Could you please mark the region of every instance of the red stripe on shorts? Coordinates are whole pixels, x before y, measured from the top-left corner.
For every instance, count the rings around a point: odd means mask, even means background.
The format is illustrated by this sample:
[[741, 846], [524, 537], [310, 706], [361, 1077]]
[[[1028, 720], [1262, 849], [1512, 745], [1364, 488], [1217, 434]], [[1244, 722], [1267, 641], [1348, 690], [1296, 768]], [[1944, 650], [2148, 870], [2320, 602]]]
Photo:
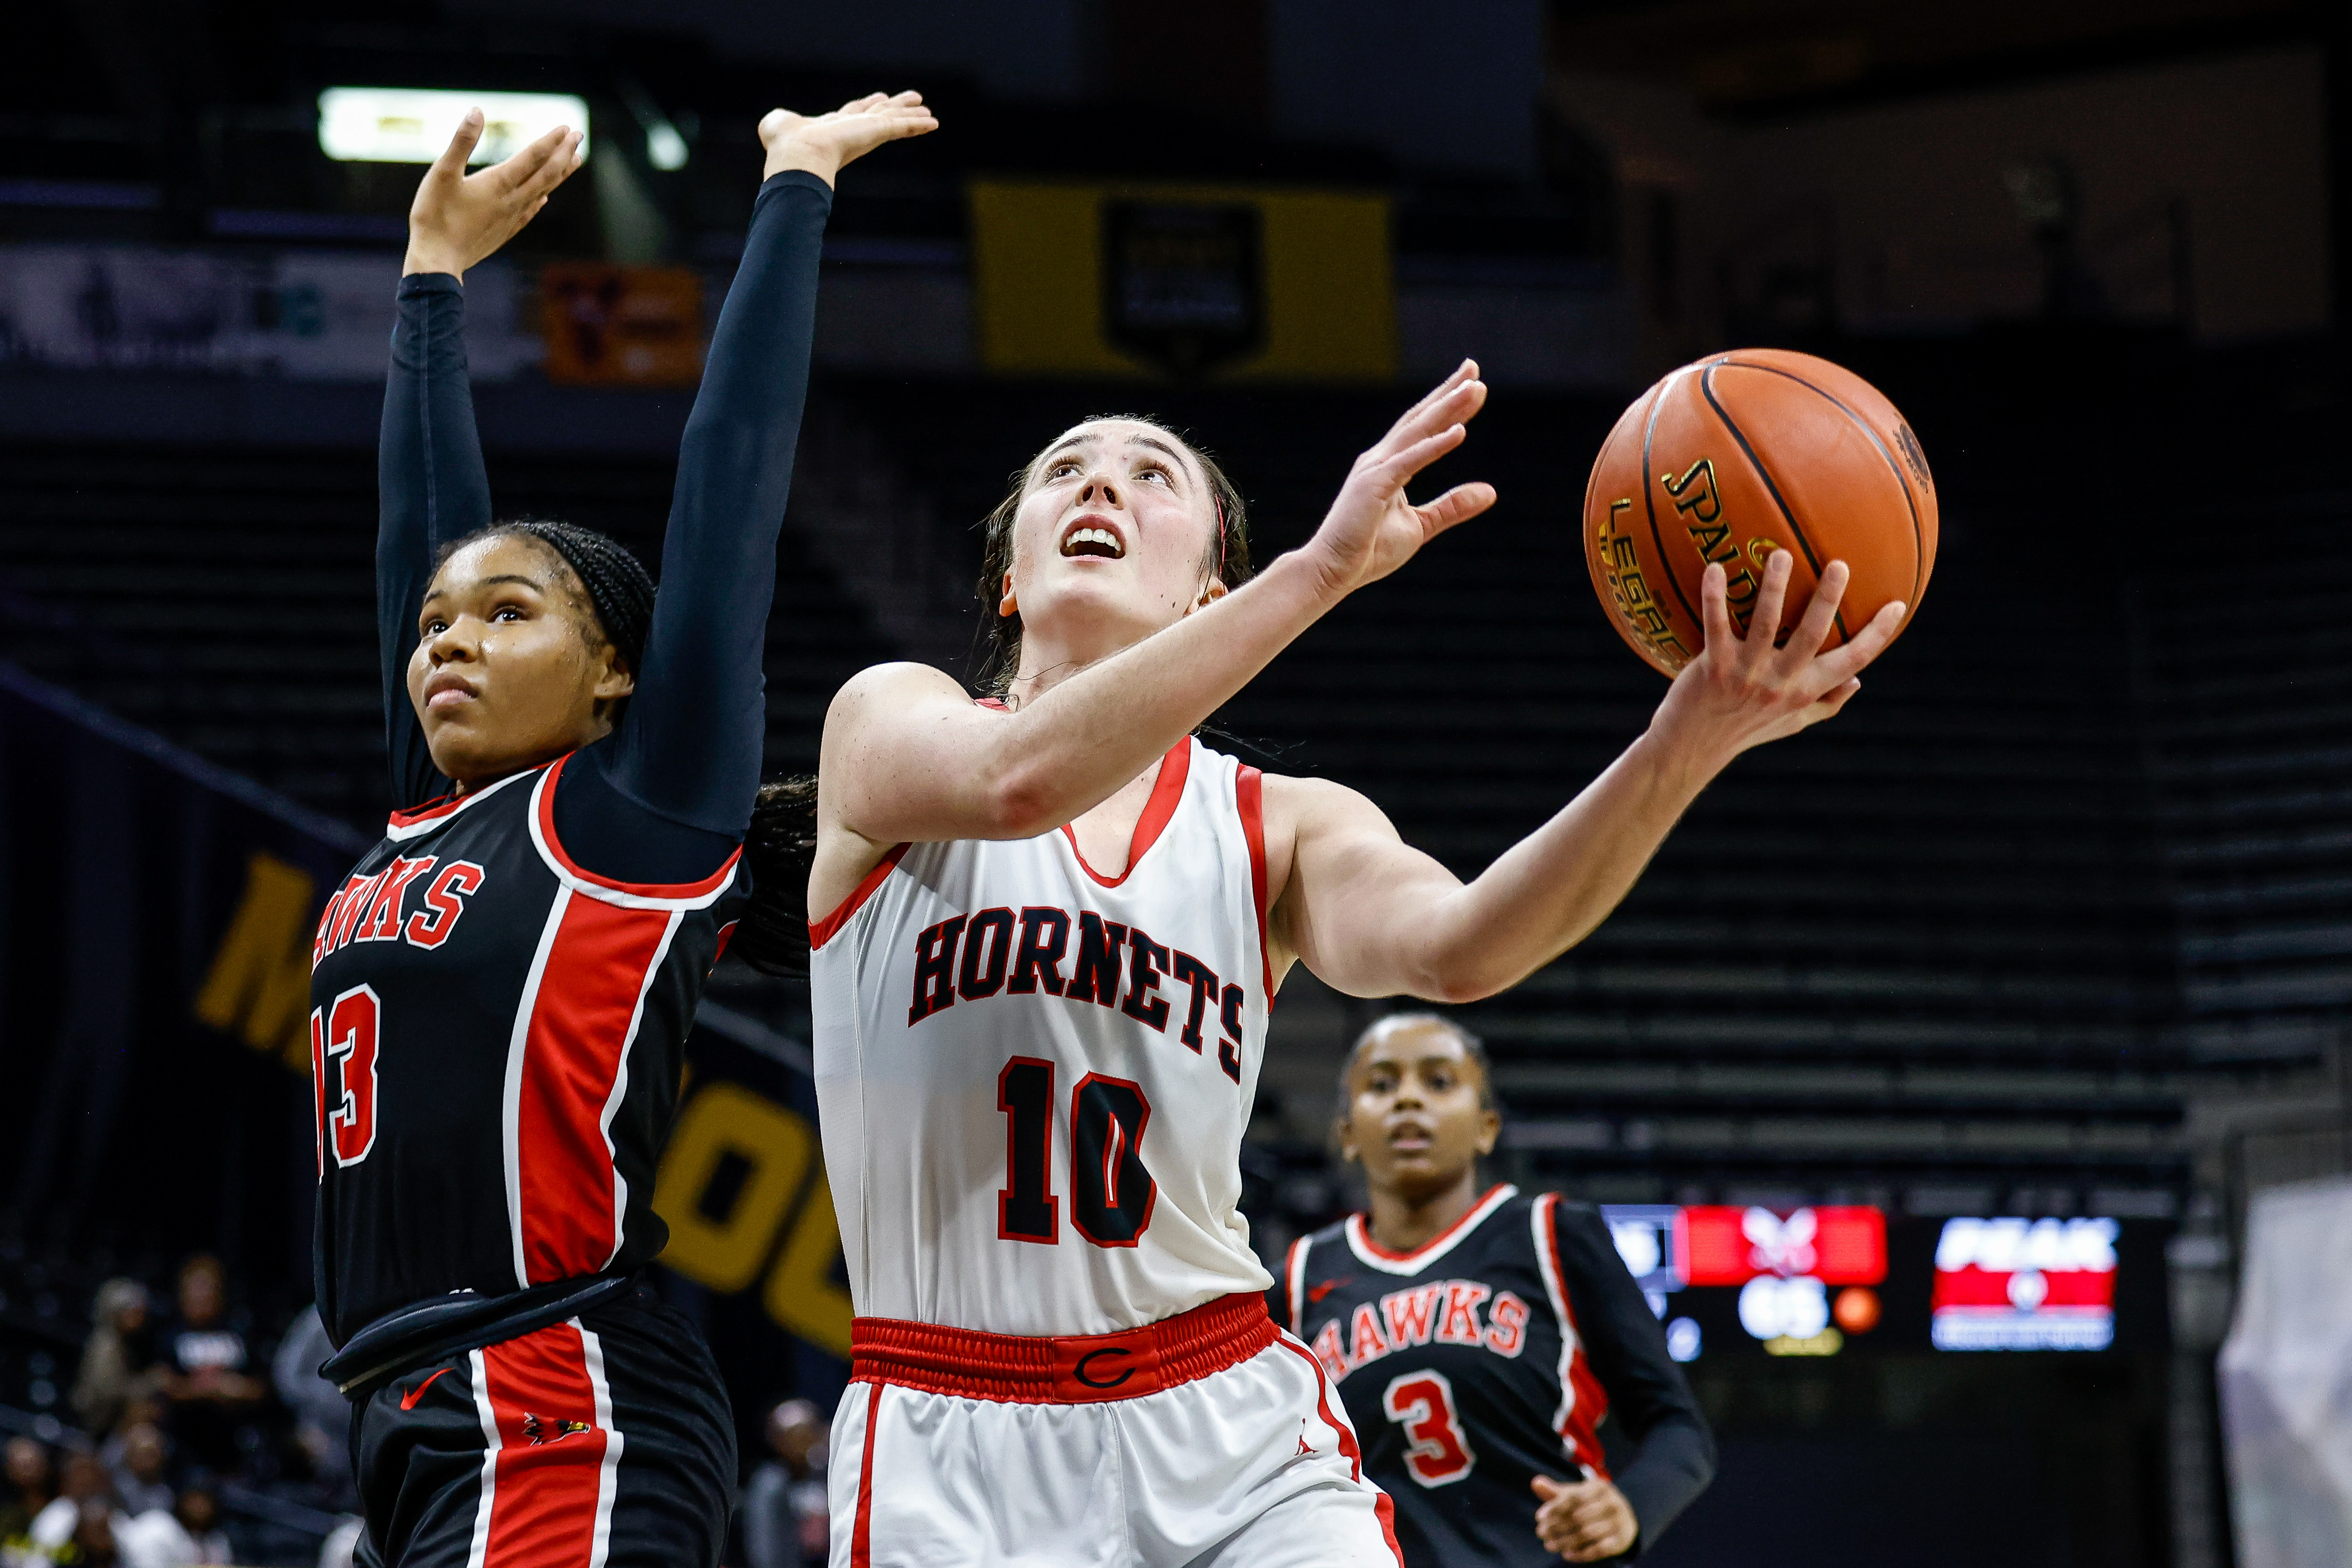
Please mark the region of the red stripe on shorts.
[[613, 1435], [596, 1426], [597, 1393], [590, 1373], [582, 1330], [563, 1322], [481, 1351], [484, 1382], [498, 1435], [490, 1515], [481, 1568], [584, 1568], [602, 1558], [598, 1544], [608, 1525], [610, 1499], [604, 1495], [604, 1465]]
[[878, 1422], [879, 1405], [884, 1390], [881, 1384], [871, 1384], [867, 1402], [857, 1501], [853, 1528], [851, 1548], [851, 1568], [870, 1568], [871, 1558], [870, 1541], [873, 1468]]
[[[1286, 1338], [1277, 1342], [1286, 1350], [1302, 1357], [1314, 1371], [1318, 1390], [1318, 1415], [1337, 1435], [1339, 1454], [1350, 1461], [1352, 1479], [1362, 1481], [1360, 1449], [1349, 1426], [1332, 1412], [1328, 1378], [1319, 1360], [1295, 1339]], [[1385, 1491], [1375, 1487], [1375, 1510], [1386, 1544], [1401, 1568], [1405, 1563], [1393, 1529], [1393, 1501]]]

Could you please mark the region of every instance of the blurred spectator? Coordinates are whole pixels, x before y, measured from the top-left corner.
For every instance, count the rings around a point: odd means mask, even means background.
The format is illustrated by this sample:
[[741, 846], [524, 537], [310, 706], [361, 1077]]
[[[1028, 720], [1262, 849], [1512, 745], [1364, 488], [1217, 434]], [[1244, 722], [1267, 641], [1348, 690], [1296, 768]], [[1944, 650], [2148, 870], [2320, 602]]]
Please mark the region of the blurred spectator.
[[117, 1548], [116, 1523], [128, 1521], [113, 1509], [107, 1499], [92, 1498], [80, 1503], [70, 1541], [72, 1555], [60, 1554], [61, 1561], [69, 1561], [79, 1568], [117, 1568], [121, 1561]]
[[226, 1277], [217, 1258], [197, 1254], [182, 1266], [178, 1287], [178, 1315], [162, 1338], [163, 1391], [171, 1406], [171, 1426], [191, 1461], [234, 1472], [242, 1464], [238, 1434], [268, 1394], [265, 1385], [247, 1370], [249, 1358], [245, 1339], [226, 1319]]
[[125, 1430], [120, 1460], [110, 1468], [113, 1487], [123, 1511], [134, 1517], [153, 1510], [169, 1511], [174, 1503], [174, 1490], [165, 1477], [170, 1449], [163, 1433], [156, 1425], [142, 1422]]
[[121, 1470], [131, 1432], [144, 1424], [163, 1429], [169, 1418], [169, 1410], [159, 1392], [143, 1392], [136, 1394], [124, 1404], [117, 1425], [98, 1448], [98, 1457], [110, 1472]]
[[201, 1564], [226, 1564], [232, 1561], [228, 1538], [221, 1528], [219, 1500], [209, 1486], [193, 1485], [182, 1489], [174, 1513], [196, 1552], [189, 1562]]
[[83, 1427], [94, 1433], [109, 1432], [118, 1426], [125, 1403], [153, 1387], [156, 1377], [156, 1356], [148, 1291], [138, 1280], [114, 1278], [101, 1285], [93, 1305], [93, 1323], [70, 1399]]
[[[86, 1508], [96, 1508], [101, 1514], [111, 1511], [113, 1500], [107, 1470], [94, 1455], [70, 1452], [63, 1461], [58, 1495], [35, 1517], [27, 1533], [35, 1548], [53, 1559], [61, 1558], [79, 1531]], [[113, 1553], [110, 1535], [109, 1554]]]
[[766, 1437], [774, 1457], [753, 1472], [743, 1503], [743, 1545], [750, 1568], [802, 1568], [829, 1560], [829, 1521], [825, 1478], [827, 1424], [814, 1404], [794, 1398], [778, 1405], [767, 1419]]
[[293, 1412], [296, 1419], [295, 1439], [310, 1460], [312, 1476], [340, 1502], [353, 1501], [349, 1441], [351, 1405], [332, 1384], [318, 1374], [317, 1367], [333, 1351], [315, 1306], [303, 1311], [289, 1327], [273, 1363], [273, 1384], [280, 1400]]
[[115, 1531], [122, 1568], [191, 1568], [202, 1564], [226, 1564], [231, 1561], [228, 1540], [219, 1528], [217, 1501], [208, 1487], [194, 1484], [180, 1493], [173, 1509], [150, 1510], [131, 1519], [116, 1521]]
[[5, 1562], [29, 1545], [32, 1521], [54, 1498], [54, 1470], [47, 1447], [29, 1436], [10, 1438], [5, 1448], [4, 1473], [0, 1473], [0, 1562]]

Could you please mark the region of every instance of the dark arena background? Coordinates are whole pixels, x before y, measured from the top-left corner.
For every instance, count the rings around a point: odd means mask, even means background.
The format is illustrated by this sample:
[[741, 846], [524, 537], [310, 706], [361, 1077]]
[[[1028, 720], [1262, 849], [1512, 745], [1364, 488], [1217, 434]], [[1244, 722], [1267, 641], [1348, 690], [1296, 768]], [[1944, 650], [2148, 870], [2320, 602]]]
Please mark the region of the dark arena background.
[[[336, 105], [392, 127], [410, 89], [570, 95], [589, 123], [589, 163], [512, 247], [467, 276], [474, 390], [500, 514], [570, 519], [656, 556], [680, 430], [758, 182], [758, 114], [915, 85], [943, 127], [845, 179], [826, 242], [816, 362], [766, 649], [771, 773], [809, 770], [827, 699], [862, 666], [904, 657], [969, 669], [981, 520], [1040, 439], [1090, 413], [1150, 413], [1215, 451], [1249, 497], [1261, 561], [1307, 536], [1355, 453], [1465, 353], [1481, 361], [1493, 400], [1437, 480], [1491, 479], [1500, 504], [1311, 630], [1212, 726], [1245, 760], [1355, 784], [1465, 877], [1552, 812], [1641, 731], [1664, 688], [1604, 619], [1578, 532], [1587, 471], [1616, 413], [1666, 369], [1731, 346], [1797, 347], [1854, 368], [1901, 405], [1936, 468], [1945, 535], [1922, 613], [1839, 721], [1735, 763], [1594, 936], [1517, 989], [1458, 1013], [1489, 1045], [1507, 1115], [1496, 1174], [1602, 1205], [1721, 1444], [1717, 1482], [1645, 1558], [1672, 1564], [2221, 1568], [2352, 1563], [2352, 516], [2343, 341], [2352, 319], [2352, 9], [2296, 0], [1488, 0], [1452, 6], [1392, 0], [884, 0], [856, 5], [520, 0], [316, 7], [267, 0], [79, 0], [13, 11], [0, 58], [0, 1435], [12, 1438], [0, 1527], [14, 1554], [41, 1487], [211, 1489], [236, 1563], [333, 1562], [352, 1499], [339, 1400], [315, 1379], [307, 941], [318, 910], [389, 805], [372, 619], [375, 430], [415, 160], [339, 130]], [[769, 1412], [841, 1393], [850, 1311], [815, 1134], [806, 991], [726, 963], [709, 990], [656, 1203], [673, 1228], [661, 1289], [703, 1324], [731, 1384], [747, 1476], [770, 1464]], [[1328, 1149], [1334, 1073], [1353, 1034], [1395, 1004], [1344, 998], [1296, 970], [1282, 991], [1244, 1161], [1254, 1240], [1265, 1258], [1360, 1202]], [[125, 1349], [195, 1331], [250, 1380], [202, 1397], [121, 1375]], [[1832, 1268], [1796, 1241], [1833, 1228], [1864, 1240]], [[2036, 1279], [1971, 1314], [1960, 1279]]]

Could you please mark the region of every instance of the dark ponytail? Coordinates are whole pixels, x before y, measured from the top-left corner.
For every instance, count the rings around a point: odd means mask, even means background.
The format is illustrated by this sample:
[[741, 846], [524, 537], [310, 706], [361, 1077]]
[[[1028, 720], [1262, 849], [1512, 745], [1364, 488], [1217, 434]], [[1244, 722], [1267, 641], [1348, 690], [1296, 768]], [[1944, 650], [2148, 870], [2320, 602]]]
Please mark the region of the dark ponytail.
[[729, 947], [753, 968], [769, 974], [795, 978], [806, 975], [809, 965], [807, 887], [817, 841], [817, 779], [809, 774], [765, 784], [757, 792], [742, 852], [751, 875], [752, 893]]

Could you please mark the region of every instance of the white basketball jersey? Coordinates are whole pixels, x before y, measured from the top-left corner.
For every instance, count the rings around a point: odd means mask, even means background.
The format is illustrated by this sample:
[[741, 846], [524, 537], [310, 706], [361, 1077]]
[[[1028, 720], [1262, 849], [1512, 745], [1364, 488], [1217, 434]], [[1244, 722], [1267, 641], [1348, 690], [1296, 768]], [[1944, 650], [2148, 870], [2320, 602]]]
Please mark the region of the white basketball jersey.
[[830, 917], [811, 926], [815, 1071], [825, 1161], [857, 1314], [1022, 1335], [1087, 1335], [1138, 1328], [1231, 1292], [1265, 1290], [1272, 1281], [1249, 1247], [1237, 1160], [1260, 1066], [1271, 987], [1263, 931], [1265, 879], [1258, 772], [1187, 739], [1166, 755], [1120, 878], [1103, 878], [1085, 863], [1067, 827], [1025, 841], [957, 841], [901, 846]]

